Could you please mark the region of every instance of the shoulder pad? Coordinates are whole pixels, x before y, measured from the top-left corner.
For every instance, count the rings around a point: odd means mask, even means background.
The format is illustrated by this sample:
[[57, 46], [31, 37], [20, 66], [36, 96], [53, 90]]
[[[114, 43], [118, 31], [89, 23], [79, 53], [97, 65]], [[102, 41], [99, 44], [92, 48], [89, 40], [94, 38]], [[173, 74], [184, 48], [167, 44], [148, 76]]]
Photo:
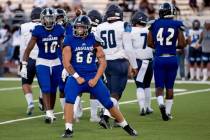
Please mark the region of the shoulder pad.
[[126, 22], [124, 24], [124, 32], [131, 32], [132, 31], [132, 27], [130, 23]]

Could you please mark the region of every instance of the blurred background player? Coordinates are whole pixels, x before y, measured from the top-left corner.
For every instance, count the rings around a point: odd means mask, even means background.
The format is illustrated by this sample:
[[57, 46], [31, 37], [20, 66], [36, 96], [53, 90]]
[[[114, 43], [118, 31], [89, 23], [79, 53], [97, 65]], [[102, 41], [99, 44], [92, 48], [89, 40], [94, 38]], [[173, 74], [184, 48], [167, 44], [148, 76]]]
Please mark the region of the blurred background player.
[[58, 24], [56, 24], [56, 18], [54, 9], [50, 8], [45, 8], [41, 13], [41, 21], [42, 25], [37, 25], [33, 31], [32, 32], [32, 36], [26, 49], [23, 57], [23, 61], [22, 65], [21, 74], [22, 77], [27, 78], [27, 74], [26, 67], [28, 63], [29, 54], [34, 47], [36, 43], [39, 49], [38, 53], [38, 57], [36, 63], [36, 72], [39, 85], [42, 91], [43, 96], [43, 100], [45, 107], [46, 112], [45, 121], [47, 123], [52, 123], [55, 118], [54, 113], [54, 108], [56, 96], [57, 86], [58, 86], [61, 75], [62, 68], [61, 63], [58, 57], [57, 51], [57, 47], [61, 46], [61, 44], [63, 41], [64, 34], [64, 30], [62, 26]]
[[[123, 21], [123, 12], [119, 6], [114, 4], [110, 4], [110, 6], [106, 9], [105, 14], [105, 22], [97, 26], [96, 31], [96, 35], [100, 37], [104, 42], [103, 47], [106, 57], [107, 63], [107, 67], [105, 71], [105, 75], [107, 80], [107, 86], [110, 91], [112, 101], [113, 101], [115, 105], [119, 108], [119, 106], [118, 101], [119, 101], [126, 86], [128, 75], [129, 61], [135, 74], [134, 75], [137, 73], [137, 64], [135, 56], [133, 53], [132, 49], [132, 45], [130, 31], [131, 33], [131, 27], [128, 23]], [[108, 125], [110, 115], [108, 111], [109, 110], [105, 110], [103, 116], [102, 114], [101, 119], [106, 121]]]
[[[25, 95], [26, 100], [28, 105], [27, 110], [27, 115], [31, 115], [33, 111], [34, 108], [34, 104], [32, 92], [32, 85], [34, 77], [36, 73], [36, 61], [38, 54], [38, 49], [36, 45], [32, 50], [29, 56], [28, 63], [27, 68], [26, 66], [27, 72], [27, 78], [22, 77], [22, 88]], [[26, 23], [22, 24], [20, 28], [21, 36], [20, 56], [20, 61], [22, 66], [23, 57], [23, 54], [30, 40], [32, 32], [36, 25], [40, 25], [40, 14], [42, 10], [42, 8], [36, 7], [38, 8], [34, 8], [31, 13], [31, 21]], [[44, 109], [42, 98], [39, 98], [39, 106], [41, 110], [45, 110]]]
[[[58, 56], [61, 62], [63, 71], [62, 72], [62, 76], [60, 77], [59, 84], [59, 88], [60, 96], [59, 94], [60, 99], [60, 103], [62, 108], [62, 111], [64, 111], [65, 99], [65, 95], [64, 91], [65, 85], [65, 79], [63, 79], [63, 75], [67, 75], [64, 77], [68, 76], [68, 74], [65, 70], [64, 72], [64, 69], [62, 61], [62, 45], [58, 47], [57, 50]], [[68, 21], [68, 19], [66, 13], [63, 9], [57, 8], [56, 10], [55, 8], [56, 18], [56, 23], [62, 26], [63, 26], [64, 30], [66, 28]]]
[[[198, 20], [194, 20], [192, 24], [192, 29], [189, 29], [188, 35], [189, 49], [189, 55], [190, 71], [190, 80], [194, 80], [194, 79], [196, 75], [196, 80], [200, 80], [201, 68], [201, 54], [202, 54], [201, 50], [201, 46], [197, 45], [200, 38], [200, 33], [201, 35], [202, 29], [200, 27], [200, 21]], [[196, 67], [196, 71], [195, 73], [195, 69]]]
[[200, 46], [202, 46], [202, 53], [203, 69], [203, 80], [201, 81], [207, 81], [208, 79], [208, 70], [207, 66], [209, 62], [210, 64], [210, 20], [206, 20], [204, 24], [204, 29], [201, 34], [201, 36], [199, 42]]
[[139, 72], [137, 76], [134, 77], [136, 86], [137, 87], [136, 91], [137, 99], [139, 104], [140, 110], [140, 115], [145, 116], [143, 115], [149, 114], [153, 112], [153, 110], [151, 107], [151, 95], [150, 86], [153, 75], [152, 58], [153, 60], [153, 50], [147, 46], [147, 35], [149, 31], [147, 26], [146, 28], [146, 26], [148, 21], [148, 17], [142, 12], [141, 11], [137, 11], [133, 16], [131, 19], [132, 27], [133, 25], [131, 34], [133, 47], [137, 59], [138, 69]]
[[[121, 113], [118, 109], [116, 105], [111, 101], [109, 92], [108, 90], [102, 81], [101, 78], [106, 68], [106, 64], [105, 55], [101, 46], [97, 39], [91, 31], [91, 22], [88, 16], [80, 15], [82, 16], [77, 17], [75, 21], [74, 20], [73, 36], [66, 36], [64, 40], [63, 61], [64, 66], [71, 76], [68, 77], [67, 82], [65, 88], [66, 99], [65, 108], [65, 131], [62, 137], [64, 138], [73, 137], [73, 115], [74, 113], [73, 108], [76, 98], [79, 94], [84, 92], [88, 92], [98, 99], [110, 112], [116, 119], [118, 123], [129, 135], [133, 136], [137, 136], [137, 132], [129, 126]], [[97, 69], [96, 62], [96, 56], [98, 60], [99, 66]], [[106, 125], [106, 122], [103, 122], [103, 125]]]
[[[173, 18], [175, 13], [174, 9], [175, 9], [173, 5], [169, 3], [164, 3], [160, 6], [159, 13], [159, 19], [155, 20], [151, 25], [149, 28], [148, 38], [147, 39], [148, 46], [155, 49], [155, 55], [153, 63], [155, 84], [157, 101], [162, 115], [162, 120], [167, 121], [172, 118], [171, 114], [171, 110], [173, 102], [174, 91], [173, 90], [177, 72], [178, 66], [178, 64], [176, 54], [176, 48], [184, 48], [186, 43], [185, 40], [183, 33], [184, 27], [181, 21], [173, 20]], [[166, 99], [164, 104], [164, 102], [163, 91], [164, 93], [164, 86], [166, 89]], [[178, 39], [178, 45], [176, 45], [177, 41]]]

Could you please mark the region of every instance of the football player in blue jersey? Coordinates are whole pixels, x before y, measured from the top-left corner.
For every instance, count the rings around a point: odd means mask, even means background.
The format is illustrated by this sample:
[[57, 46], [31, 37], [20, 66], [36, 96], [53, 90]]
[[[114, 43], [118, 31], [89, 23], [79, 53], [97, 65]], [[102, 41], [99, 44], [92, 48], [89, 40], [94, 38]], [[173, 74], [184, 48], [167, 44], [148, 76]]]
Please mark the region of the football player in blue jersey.
[[[186, 43], [185, 40], [183, 33], [184, 27], [182, 23], [182, 22], [173, 19], [173, 18], [175, 14], [175, 9], [173, 5], [169, 3], [164, 3], [160, 6], [159, 13], [159, 19], [155, 20], [151, 25], [149, 29], [148, 38], [147, 43], [148, 41], [148, 46], [153, 48], [155, 49], [154, 64], [153, 62], [156, 93], [157, 100], [162, 116], [163, 121], [167, 121], [172, 118], [171, 113], [171, 108], [172, 108], [174, 92], [173, 89], [176, 76], [178, 67], [178, 64], [176, 54], [176, 48], [180, 48], [180, 49], [184, 48]], [[164, 104], [164, 101], [163, 94], [164, 88], [165, 86], [166, 90], [166, 100]], [[178, 46], [176, 43], [178, 39]]]
[[[65, 96], [66, 100], [64, 112], [65, 116], [65, 131], [62, 137], [65, 138], [73, 136], [73, 127], [72, 129], [73, 121], [73, 108], [76, 98], [79, 94], [84, 92], [88, 92], [98, 99], [102, 104], [105, 107], [109, 110], [112, 116], [116, 119], [118, 123], [128, 134], [132, 136], [136, 136], [137, 132], [129, 126], [121, 113], [113, 103], [110, 98], [110, 94], [108, 90], [102, 81], [100, 77], [102, 76], [105, 69], [106, 65], [105, 55], [102, 48], [100, 44], [95, 37], [91, 32], [91, 23], [89, 17], [82, 15], [74, 20], [73, 31], [73, 36], [66, 36], [64, 40], [63, 57], [63, 63], [65, 68], [71, 76], [68, 77], [65, 88]], [[96, 60], [96, 56], [99, 63], [99, 67], [97, 68], [95, 60]], [[106, 125], [106, 121], [102, 124]]]
[[62, 26], [57, 24], [56, 23], [55, 14], [54, 9], [50, 8], [45, 8], [41, 13], [41, 21], [42, 25], [37, 25], [33, 31], [32, 32], [32, 36], [25, 51], [22, 64], [23, 64], [23, 69], [22, 67], [21, 71], [23, 77], [27, 78], [27, 71], [25, 71], [24, 67], [26, 67], [28, 61], [29, 55], [36, 43], [39, 49], [38, 53], [38, 57], [36, 61], [36, 71], [39, 85], [43, 94], [43, 101], [45, 106], [46, 112], [45, 122], [48, 123], [52, 123], [55, 118], [53, 111], [55, 103], [56, 96], [56, 92], [60, 77], [61, 77], [61, 73], [62, 69], [61, 62], [58, 57], [57, 50], [57, 46], [58, 48], [61, 44], [64, 36], [64, 30]]

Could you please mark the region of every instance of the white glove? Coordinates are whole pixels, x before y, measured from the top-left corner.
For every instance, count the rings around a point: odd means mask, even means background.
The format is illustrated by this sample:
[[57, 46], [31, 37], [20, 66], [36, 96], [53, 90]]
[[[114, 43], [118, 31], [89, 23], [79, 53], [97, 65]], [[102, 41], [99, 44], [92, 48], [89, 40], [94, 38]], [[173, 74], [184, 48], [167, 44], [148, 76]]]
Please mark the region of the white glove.
[[23, 61], [22, 63], [22, 67], [20, 73], [21, 77], [27, 79], [27, 62]]
[[63, 82], [65, 82], [67, 77], [69, 76], [69, 74], [65, 68], [62, 70], [62, 74], [61, 77]]

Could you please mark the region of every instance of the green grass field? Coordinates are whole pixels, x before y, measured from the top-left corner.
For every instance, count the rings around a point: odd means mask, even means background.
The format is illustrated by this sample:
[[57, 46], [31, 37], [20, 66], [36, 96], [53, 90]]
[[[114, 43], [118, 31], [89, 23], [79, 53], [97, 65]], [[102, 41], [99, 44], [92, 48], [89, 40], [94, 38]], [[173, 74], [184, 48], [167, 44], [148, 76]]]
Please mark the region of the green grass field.
[[[101, 129], [98, 124], [89, 122], [89, 115], [90, 113], [87, 107], [89, 107], [89, 94], [84, 94], [82, 98], [84, 101], [83, 106], [85, 109], [79, 123], [74, 123], [74, 137], [71, 139], [78, 140], [134, 140], [132, 139], [141, 140], [210, 140], [210, 84], [186, 84], [184, 83], [176, 84], [175, 88], [177, 89], [176, 95], [181, 95], [179, 96], [175, 96], [175, 100], [173, 108], [173, 119], [167, 122], [162, 121], [159, 110], [157, 106], [156, 100], [152, 99], [152, 106], [154, 110], [153, 114], [143, 117], [139, 115], [139, 109], [137, 104], [134, 100], [136, 99], [135, 86], [133, 83], [128, 83], [121, 102], [120, 108], [127, 120], [138, 132], [139, 136], [134, 138], [129, 136], [120, 128], [115, 128], [108, 130]], [[64, 129], [64, 120], [62, 120], [62, 114], [60, 113], [56, 114], [57, 120], [52, 124], [45, 124], [43, 118], [43, 113], [39, 111], [37, 102], [35, 103], [36, 107], [33, 115], [29, 117], [25, 114], [26, 110], [26, 102], [20, 87], [21, 83], [18, 81], [0, 81], [0, 140], [58, 140], [63, 138], [60, 137]], [[39, 92], [39, 87], [34, 87], [34, 99], [37, 100]], [[61, 109], [59, 100], [57, 100], [55, 112], [61, 112]], [[37, 83], [33, 84], [37, 86]], [[152, 93], [154, 94], [154, 89]]]

